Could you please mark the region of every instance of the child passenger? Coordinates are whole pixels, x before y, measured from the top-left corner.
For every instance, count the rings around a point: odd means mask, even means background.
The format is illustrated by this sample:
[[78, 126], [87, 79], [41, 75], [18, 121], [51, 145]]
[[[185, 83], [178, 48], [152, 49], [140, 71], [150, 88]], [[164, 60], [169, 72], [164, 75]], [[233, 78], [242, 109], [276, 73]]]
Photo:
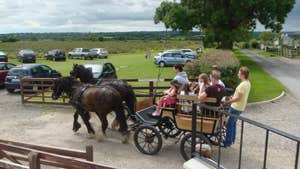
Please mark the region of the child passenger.
[[161, 108], [164, 107], [168, 106], [169, 105], [176, 104], [176, 100], [179, 89], [181, 85], [177, 80], [172, 80], [170, 83], [171, 87], [170, 88], [164, 96], [160, 98], [160, 99], [157, 103], [157, 107], [156, 112], [155, 110], [152, 114], [152, 116], [160, 116], [161, 112]]

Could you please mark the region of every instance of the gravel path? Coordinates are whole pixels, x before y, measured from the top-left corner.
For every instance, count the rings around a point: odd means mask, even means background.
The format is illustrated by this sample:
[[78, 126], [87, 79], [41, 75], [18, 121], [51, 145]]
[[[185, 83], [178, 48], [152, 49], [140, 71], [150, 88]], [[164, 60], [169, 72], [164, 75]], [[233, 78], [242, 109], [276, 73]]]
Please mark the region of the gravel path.
[[[78, 149], [84, 149], [85, 145], [90, 144], [94, 146], [94, 151], [95, 161], [103, 164], [125, 169], [154, 169], [158, 168], [171, 169], [178, 169], [182, 168], [183, 160], [180, 154], [178, 144], [174, 144], [175, 140], [170, 139], [164, 141], [163, 147], [159, 154], [152, 156], [144, 155], [137, 151], [131, 140], [130, 144], [121, 144], [120, 137], [116, 131], [108, 130], [108, 138], [102, 142], [98, 142], [95, 138], [89, 139], [85, 127], [81, 128], [75, 135], [72, 131], [73, 109], [66, 107], [59, 107], [40, 105], [22, 105], [20, 102], [20, 96], [16, 94], [9, 94], [4, 90], [0, 90], [0, 138], [5, 139], [31, 143], [48, 145]], [[242, 115], [277, 128], [299, 136], [300, 130], [298, 126], [300, 119], [299, 113], [300, 107], [296, 100], [292, 96], [287, 96], [281, 101], [260, 106], [250, 106]], [[243, 158], [243, 168], [250, 169], [262, 168], [262, 162], [265, 132], [246, 124], [245, 128]], [[268, 168], [277, 169], [285, 169], [292, 168], [293, 157], [295, 144], [286, 141], [272, 135], [270, 137], [269, 162]], [[222, 150], [222, 162], [228, 169], [236, 168], [236, 162], [238, 158], [239, 138], [234, 146]], [[101, 128], [97, 118], [93, 117], [92, 120], [93, 127]]]

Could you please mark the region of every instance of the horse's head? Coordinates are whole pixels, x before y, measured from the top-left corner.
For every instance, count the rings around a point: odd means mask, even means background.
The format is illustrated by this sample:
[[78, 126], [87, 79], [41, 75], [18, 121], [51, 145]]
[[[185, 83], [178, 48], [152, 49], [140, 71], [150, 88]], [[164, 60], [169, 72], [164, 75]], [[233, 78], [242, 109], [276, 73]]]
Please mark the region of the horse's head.
[[80, 76], [81, 72], [85, 69], [83, 65], [75, 64], [73, 64], [73, 68], [71, 72], [70, 70], [70, 76], [74, 77], [75, 78], [80, 78]]
[[91, 69], [90, 68], [86, 68], [82, 65], [76, 64], [73, 65], [73, 69], [70, 73], [70, 76], [75, 78], [79, 78], [81, 82], [85, 83], [89, 83], [93, 78], [93, 74]]
[[74, 81], [76, 81], [71, 77], [61, 77], [56, 79], [55, 79], [53, 83], [52, 90], [52, 98], [53, 100], [57, 100], [61, 95], [64, 91], [69, 97], [71, 95], [72, 91], [72, 86], [74, 85]]

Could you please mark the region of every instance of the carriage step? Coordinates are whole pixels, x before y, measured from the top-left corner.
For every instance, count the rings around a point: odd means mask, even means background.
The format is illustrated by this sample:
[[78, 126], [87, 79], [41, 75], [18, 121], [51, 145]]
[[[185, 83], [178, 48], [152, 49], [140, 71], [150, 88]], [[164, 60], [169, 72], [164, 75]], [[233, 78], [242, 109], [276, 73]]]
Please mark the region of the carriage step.
[[[210, 159], [199, 157], [195, 157], [184, 163], [183, 168], [186, 169], [217, 169], [218, 167], [218, 166], [216, 162]], [[219, 169], [226, 169], [225, 167], [221, 166], [220, 165]]]

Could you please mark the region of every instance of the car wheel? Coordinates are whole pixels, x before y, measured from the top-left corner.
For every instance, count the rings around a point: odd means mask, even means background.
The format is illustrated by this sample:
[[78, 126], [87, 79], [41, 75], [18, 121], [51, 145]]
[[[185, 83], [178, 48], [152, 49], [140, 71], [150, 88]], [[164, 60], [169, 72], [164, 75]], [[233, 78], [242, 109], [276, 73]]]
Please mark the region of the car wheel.
[[159, 66], [161, 67], [165, 67], [165, 62], [159, 62]]
[[13, 93], [14, 91], [14, 89], [7, 89], [7, 90], [9, 93]]

